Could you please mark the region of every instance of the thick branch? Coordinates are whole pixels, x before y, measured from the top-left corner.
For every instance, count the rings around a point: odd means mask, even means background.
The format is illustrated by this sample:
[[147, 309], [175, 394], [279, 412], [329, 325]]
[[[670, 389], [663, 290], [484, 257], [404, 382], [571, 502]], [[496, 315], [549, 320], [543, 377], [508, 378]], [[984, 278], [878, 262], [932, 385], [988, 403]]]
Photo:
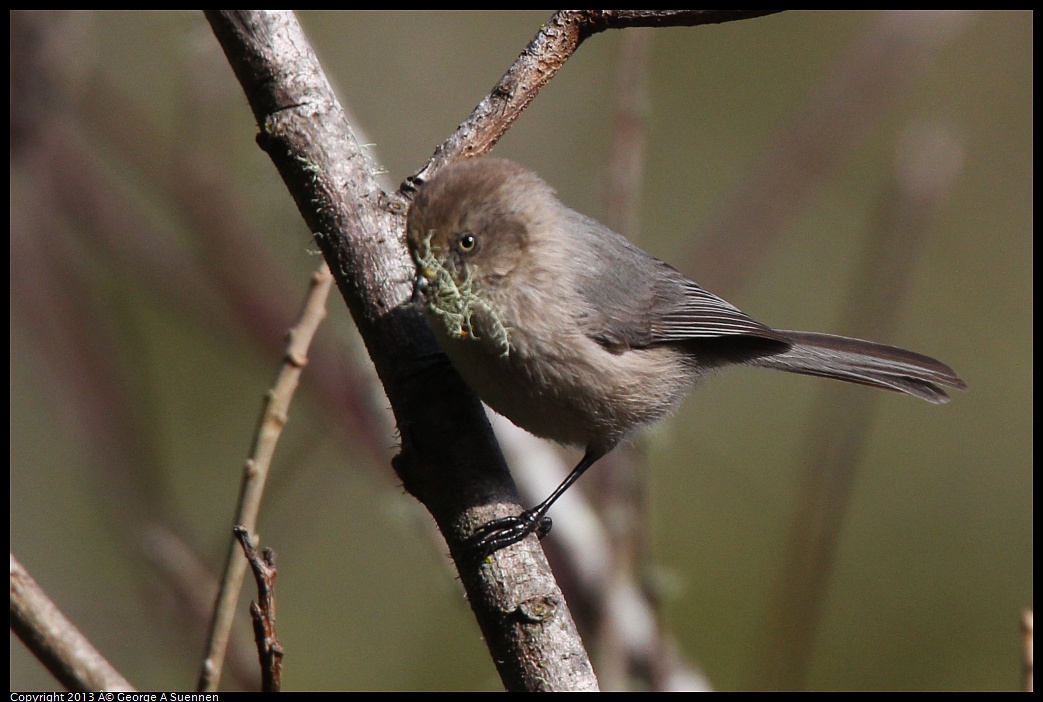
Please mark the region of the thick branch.
[[261, 131], [258, 141], [271, 156], [316, 238], [366, 344], [395, 413], [403, 444], [394, 466], [406, 489], [424, 503], [436, 520], [457, 563], [462, 581], [506, 688], [514, 690], [572, 690], [597, 688], [590, 664], [562, 596], [536, 540], [531, 538], [478, 563], [467, 558], [466, 542], [478, 524], [521, 511], [515, 489], [479, 403], [445, 361], [419, 311], [409, 303], [413, 269], [402, 240], [404, 216], [411, 192], [443, 165], [466, 154], [477, 155], [489, 150], [537, 93], [587, 36], [614, 27], [696, 25], [754, 16], [766, 11], [562, 11], [555, 14], [470, 118], [438, 150], [430, 163], [393, 195], [382, 192], [307, 41], [291, 13], [211, 11], [206, 14], [248, 98]]
[[409, 303], [414, 270], [402, 241], [405, 200], [382, 193], [307, 40], [291, 13], [209, 12], [207, 16], [246, 93], [261, 131], [259, 141], [274, 162], [313, 232], [368, 348], [396, 416], [404, 445], [394, 465], [406, 488], [432, 512], [457, 562], [463, 584], [507, 689], [590, 689], [594, 677], [564, 600], [534, 539], [479, 565], [462, 557], [465, 542], [477, 524], [521, 510], [515, 489], [479, 402], [444, 362], [421, 312]]

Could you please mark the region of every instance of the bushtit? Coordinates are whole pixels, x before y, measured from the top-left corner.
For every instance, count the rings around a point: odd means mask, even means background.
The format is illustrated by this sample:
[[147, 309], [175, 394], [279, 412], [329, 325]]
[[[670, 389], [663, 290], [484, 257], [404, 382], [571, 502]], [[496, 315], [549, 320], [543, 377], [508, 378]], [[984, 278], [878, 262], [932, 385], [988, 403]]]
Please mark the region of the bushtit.
[[533, 435], [585, 448], [583, 459], [546, 501], [518, 516], [493, 521], [477, 530], [475, 546], [486, 554], [549, 528], [548, 508], [581, 474], [632, 432], [671, 413], [697, 379], [721, 367], [736, 364], [826, 377], [909, 394], [937, 404], [950, 400], [941, 387], [964, 389], [966, 384], [945, 364], [917, 353], [877, 343], [818, 333], [777, 330], [763, 325], [599, 223], [562, 205], [552, 188], [537, 175], [510, 160], [482, 157], [451, 164], [419, 189], [408, 215], [407, 240], [418, 269], [417, 283], [437, 339], [456, 369], [487, 405]]

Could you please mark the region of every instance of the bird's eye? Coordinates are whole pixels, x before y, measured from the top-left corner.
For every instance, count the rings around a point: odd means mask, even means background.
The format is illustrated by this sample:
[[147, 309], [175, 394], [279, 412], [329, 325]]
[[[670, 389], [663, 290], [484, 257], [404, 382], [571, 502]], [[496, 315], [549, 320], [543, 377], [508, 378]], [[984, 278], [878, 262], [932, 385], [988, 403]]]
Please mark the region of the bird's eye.
[[471, 232], [465, 232], [459, 235], [458, 243], [460, 250], [464, 252], [471, 252], [477, 247], [477, 238]]

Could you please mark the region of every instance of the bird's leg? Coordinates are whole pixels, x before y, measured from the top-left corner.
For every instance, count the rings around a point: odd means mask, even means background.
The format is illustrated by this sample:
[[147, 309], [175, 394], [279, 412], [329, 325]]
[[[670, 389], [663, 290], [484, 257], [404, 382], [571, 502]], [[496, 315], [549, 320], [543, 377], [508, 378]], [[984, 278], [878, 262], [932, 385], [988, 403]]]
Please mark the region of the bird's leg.
[[479, 527], [473, 535], [469, 545], [481, 560], [498, 550], [520, 541], [534, 533], [541, 539], [551, 530], [552, 522], [547, 513], [556, 500], [579, 479], [582, 474], [604, 455], [604, 451], [588, 450], [577, 465], [551, 495], [537, 506], [518, 515], [493, 520]]

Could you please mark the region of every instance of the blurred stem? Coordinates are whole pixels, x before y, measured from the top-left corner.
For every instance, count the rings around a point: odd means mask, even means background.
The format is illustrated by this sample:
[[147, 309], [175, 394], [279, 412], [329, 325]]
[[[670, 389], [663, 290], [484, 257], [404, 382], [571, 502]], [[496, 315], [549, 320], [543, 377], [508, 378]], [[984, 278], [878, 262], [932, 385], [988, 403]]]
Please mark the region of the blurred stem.
[[[791, 523], [788, 554], [767, 615], [769, 633], [755, 669], [755, 688], [797, 690], [805, 687], [818, 629], [825, 611], [828, 592], [844, 520], [853, 493], [858, 466], [868, 440], [869, 426], [880, 395], [835, 383], [824, 390], [809, 419], [797, 513]], [[880, 222], [866, 241], [866, 249], [848, 299], [841, 331], [857, 329], [871, 338], [893, 338], [917, 256], [930, 229], [932, 217], [951, 188], [962, 162], [961, 150], [945, 128], [919, 125], [907, 128], [898, 149], [895, 179], [879, 199]]]
[[[638, 473], [634, 450], [617, 453], [602, 466], [595, 499], [605, 532], [607, 570], [589, 596], [590, 605], [584, 609], [591, 611], [597, 669], [602, 690], [624, 691], [652, 669], [641, 660], [651, 647], [646, 643], [658, 640], [658, 631], [651, 606], [646, 603], [648, 615], [638, 637], [646, 646], [634, 646], [635, 634], [633, 622], [623, 623], [634, 606], [630, 605], [620, 611], [619, 602], [627, 600], [621, 594], [629, 592], [632, 597], [644, 597], [635, 580], [635, 566], [644, 538], [644, 483]], [[648, 79], [648, 57], [653, 31], [644, 27], [622, 33], [615, 77], [613, 127], [610, 144], [606, 206], [606, 224], [633, 241], [637, 239], [640, 218], [642, 185], [644, 177], [649, 108]], [[643, 679], [641, 685], [657, 689], [649, 679]]]
[[632, 240], [636, 240], [640, 221], [642, 186], [644, 178], [650, 102], [648, 82], [649, 56], [653, 33], [649, 28], [636, 28], [621, 34], [615, 84], [615, 107], [609, 159], [606, 211], [606, 225]]
[[861, 36], [857, 38], [832, 69], [811, 91], [802, 108], [768, 140], [769, 146], [754, 162], [745, 180], [730, 191], [727, 201], [718, 206], [693, 239], [699, 242], [686, 256], [703, 287], [727, 298], [755, 274], [772, 249], [782, 230], [818, 189], [834, 175], [878, 119], [914, 86], [916, 77], [925, 72], [939, 52], [975, 18], [973, 13], [965, 11], [887, 11]]
[[1033, 652], [1033, 639], [1034, 635], [1033, 624], [1033, 610], [1028, 609], [1022, 612], [1022, 633], [1023, 637], [1022, 658], [1024, 673], [1024, 691], [1029, 692], [1033, 692], [1033, 663], [1034, 659]]

